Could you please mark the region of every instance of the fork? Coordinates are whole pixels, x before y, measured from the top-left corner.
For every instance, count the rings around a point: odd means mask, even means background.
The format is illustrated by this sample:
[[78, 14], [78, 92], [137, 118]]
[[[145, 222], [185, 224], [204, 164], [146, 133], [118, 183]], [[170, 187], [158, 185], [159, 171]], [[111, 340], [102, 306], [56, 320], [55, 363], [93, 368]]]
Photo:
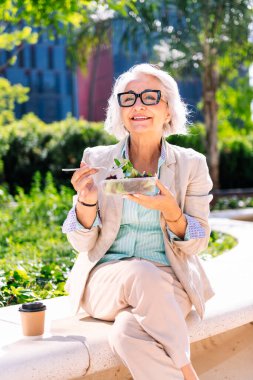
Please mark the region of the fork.
[[[78, 168], [62, 168], [62, 171], [68, 172], [72, 172], [73, 170], [73, 172], [80, 169], [80, 167]], [[96, 170], [103, 169], [107, 169], [104, 167], [95, 167], [92, 169], [98, 169]]]
[[[94, 167], [93, 169], [94, 169], [101, 170], [99, 169], [107, 170], [111, 172], [115, 171], [123, 167], [124, 165], [125, 164], [121, 164], [119, 167], [110, 169], [110, 170], [107, 168], [102, 166], [98, 167]], [[75, 171], [80, 169], [80, 167], [78, 168], [63, 168], [62, 171], [69, 172]]]

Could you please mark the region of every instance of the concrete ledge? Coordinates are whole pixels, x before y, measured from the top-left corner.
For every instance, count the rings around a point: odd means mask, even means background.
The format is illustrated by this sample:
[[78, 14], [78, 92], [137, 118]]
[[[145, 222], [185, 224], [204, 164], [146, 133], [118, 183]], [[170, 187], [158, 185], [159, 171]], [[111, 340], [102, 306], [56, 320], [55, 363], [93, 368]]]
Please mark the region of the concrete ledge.
[[212, 211], [212, 213], [211, 214], [213, 218], [217, 218], [230, 219], [244, 221], [253, 221], [253, 208], [245, 208], [241, 209], [233, 209], [217, 211]]
[[196, 314], [193, 310], [187, 318], [192, 343], [193, 342], [212, 336], [243, 325], [253, 321], [253, 278], [252, 274], [253, 264], [253, 254], [251, 246], [251, 238], [253, 231], [253, 223], [227, 219], [223, 218], [211, 218], [210, 223], [213, 230], [218, 230], [233, 235], [238, 241], [238, 245], [231, 250], [216, 258], [203, 263], [216, 293], [214, 297], [207, 302], [205, 317], [200, 324]]
[[21, 327], [20, 316], [18, 310], [18, 305], [8, 307], [0, 309], [0, 334], [1, 338], [0, 351], [0, 376], [1, 380], [13, 380], [17, 379], [24, 380], [66, 379], [78, 378], [86, 373], [90, 363], [88, 350], [86, 344], [86, 337], [79, 334], [50, 334], [50, 326], [53, 319], [62, 315], [55, 312], [58, 306], [60, 314], [66, 307], [65, 297], [60, 297], [54, 303], [54, 299], [46, 301], [47, 305], [46, 327], [45, 334], [39, 337], [24, 337], [21, 332]]
[[[116, 379], [127, 380], [131, 378], [128, 371], [113, 354], [107, 341], [107, 336], [112, 324], [95, 320], [82, 313], [74, 317], [70, 315], [67, 297], [61, 297], [45, 301], [47, 305], [46, 331], [43, 337], [33, 338], [24, 338], [21, 333], [20, 318], [17, 305], [0, 309], [0, 333], [1, 339], [0, 366], [1, 380], [21, 380], [34, 379], [39, 380], [50, 379], [59, 380], [80, 379], [84, 377], [91, 380], [104, 379]], [[253, 321], [253, 278], [252, 274], [253, 260], [251, 245], [251, 237], [253, 230], [253, 224], [249, 222], [242, 222], [220, 218], [216, 219], [212, 218], [211, 223], [213, 229], [231, 233], [238, 239], [238, 245], [230, 251], [212, 260], [205, 262], [204, 266], [214, 286], [217, 295], [208, 301], [205, 318], [201, 323], [195, 311], [191, 312], [187, 320], [191, 342], [198, 342], [202, 340], [233, 329]]]
[[71, 379], [85, 374], [89, 365], [89, 355], [87, 349], [82, 341], [83, 337], [65, 336], [50, 336], [42, 339], [34, 340], [20, 340], [14, 343], [2, 347], [0, 363], [1, 373], [1, 379], [27, 379], [31, 380], [58, 379]]

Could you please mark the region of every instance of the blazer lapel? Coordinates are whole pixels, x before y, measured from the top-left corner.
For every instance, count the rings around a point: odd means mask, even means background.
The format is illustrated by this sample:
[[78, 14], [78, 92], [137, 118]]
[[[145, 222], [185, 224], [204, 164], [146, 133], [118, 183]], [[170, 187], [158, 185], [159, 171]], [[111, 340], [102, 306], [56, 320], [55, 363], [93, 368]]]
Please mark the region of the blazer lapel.
[[176, 196], [175, 179], [175, 165], [176, 161], [174, 152], [171, 146], [171, 145], [166, 142], [165, 141], [166, 151], [166, 156], [165, 163], [161, 166], [160, 175], [160, 179], [163, 184], [171, 191], [174, 196]]
[[[101, 192], [100, 197], [101, 195], [101, 199], [103, 206], [103, 210], [101, 215], [102, 219], [106, 220], [114, 225], [113, 229], [117, 230], [118, 231], [120, 223], [122, 211], [123, 202], [123, 198], [120, 196], [109, 196]], [[122, 152], [126, 139], [125, 139], [118, 144], [117, 143], [110, 153], [109, 157], [108, 158], [108, 167], [111, 169], [114, 165], [115, 167], [114, 159], [116, 158], [120, 160], [122, 157]]]
[[[99, 203], [101, 207], [101, 216], [103, 228], [102, 228], [95, 246], [89, 253], [89, 256], [94, 260], [99, 260], [105, 253], [110, 247], [114, 241], [118, 233], [120, 226], [122, 212], [123, 202], [123, 198], [120, 196], [109, 196], [103, 193], [103, 191], [99, 191]], [[122, 151], [125, 141], [124, 140], [114, 146], [108, 156], [107, 160], [102, 163], [107, 166], [105, 167], [111, 168], [115, 165], [114, 158], [122, 159]]]

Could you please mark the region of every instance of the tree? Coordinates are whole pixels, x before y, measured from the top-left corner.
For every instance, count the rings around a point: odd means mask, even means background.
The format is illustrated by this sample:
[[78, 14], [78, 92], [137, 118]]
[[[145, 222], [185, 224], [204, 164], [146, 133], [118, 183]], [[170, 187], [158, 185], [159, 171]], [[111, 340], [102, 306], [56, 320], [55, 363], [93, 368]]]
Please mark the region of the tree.
[[28, 96], [29, 88], [23, 86], [19, 84], [11, 85], [9, 81], [4, 78], [0, 78], [0, 126], [8, 124], [14, 121], [15, 119], [14, 113], [15, 103], [19, 103], [20, 104], [28, 100]]
[[165, 0], [156, 3], [149, 0], [143, 2], [137, 2], [136, 6], [138, 13], [129, 13], [131, 20], [126, 27], [125, 39], [132, 38], [141, 30], [143, 39], [150, 39], [150, 32], [155, 40], [160, 43], [156, 50], [165, 68], [175, 75], [191, 75], [196, 74], [202, 78], [203, 100], [203, 108], [206, 131], [206, 140], [207, 158], [215, 189], [219, 187], [219, 156], [217, 146], [217, 126], [218, 122], [217, 115], [218, 110], [217, 97], [217, 92], [222, 83], [230, 79], [235, 70], [248, 67], [253, 58], [253, 47], [249, 37], [249, 29], [252, 24], [252, 18], [253, 14], [252, 1], [247, 0]]
[[[9, 64], [14, 64], [17, 53], [22, 49], [24, 43], [35, 44], [38, 40], [39, 34], [46, 33], [52, 39], [57, 35], [62, 35], [68, 37], [72, 32], [77, 30], [82, 26], [94, 20], [99, 13], [117, 12], [123, 16], [127, 16], [127, 9], [133, 8], [133, 1], [129, 0], [111, 0], [107, 1], [101, 0], [92, 1], [88, 0], [70, 0], [66, 2], [51, 0], [2, 0], [0, 6], [0, 48], [11, 52], [10, 57], [3, 67], [0, 67], [0, 72]], [[37, 30], [32, 29], [37, 27]]]
[[[0, 65], [0, 74], [4, 72], [7, 67], [16, 63], [17, 56], [26, 44], [36, 44], [40, 35], [45, 34], [52, 39], [57, 36], [65, 36], [68, 40], [71, 36], [75, 35], [80, 28], [87, 24], [92, 24], [98, 18], [100, 13], [116, 12], [124, 17], [127, 15], [127, 9], [133, 8], [132, 0], [111, 0], [107, 1], [101, 0], [92, 1], [88, 0], [71, 0], [67, 1], [43, 0], [2, 0], [0, 3], [0, 54], [2, 49], [9, 52], [8, 60]], [[0, 92], [0, 126], [14, 118], [14, 102], [23, 102], [28, 99], [27, 95], [28, 89], [20, 85], [16, 85], [12, 87], [8, 81], [0, 78], [0, 85], [1, 89], [6, 88], [6, 92]], [[89, 39], [90, 51], [92, 44], [96, 45], [96, 39]]]
[[253, 89], [250, 83], [249, 75], [246, 74], [242, 76], [238, 75], [232, 82], [231, 84], [223, 83], [217, 92], [217, 102], [219, 106], [218, 113], [218, 118], [219, 124], [218, 131], [218, 135], [223, 140], [233, 136], [253, 136], [253, 125], [251, 104], [253, 97]]

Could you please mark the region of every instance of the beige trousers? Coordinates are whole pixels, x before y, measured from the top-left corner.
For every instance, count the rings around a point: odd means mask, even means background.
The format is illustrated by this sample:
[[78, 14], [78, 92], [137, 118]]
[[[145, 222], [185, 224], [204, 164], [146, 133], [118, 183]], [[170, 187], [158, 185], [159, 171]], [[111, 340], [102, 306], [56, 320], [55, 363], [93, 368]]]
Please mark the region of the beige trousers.
[[135, 380], [184, 380], [181, 369], [179, 369], [190, 362], [190, 347], [188, 333], [185, 318], [191, 309], [192, 305], [187, 294], [177, 279], [171, 267], [165, 266], [144, 259], [132, 258], [134, 259], [117, 260], [96, 266], [90, 273], [83, 300], [81, 305], [88, 314], [95, 318], [114, 322], [109, 338], [111, 348], [128, 368]]

